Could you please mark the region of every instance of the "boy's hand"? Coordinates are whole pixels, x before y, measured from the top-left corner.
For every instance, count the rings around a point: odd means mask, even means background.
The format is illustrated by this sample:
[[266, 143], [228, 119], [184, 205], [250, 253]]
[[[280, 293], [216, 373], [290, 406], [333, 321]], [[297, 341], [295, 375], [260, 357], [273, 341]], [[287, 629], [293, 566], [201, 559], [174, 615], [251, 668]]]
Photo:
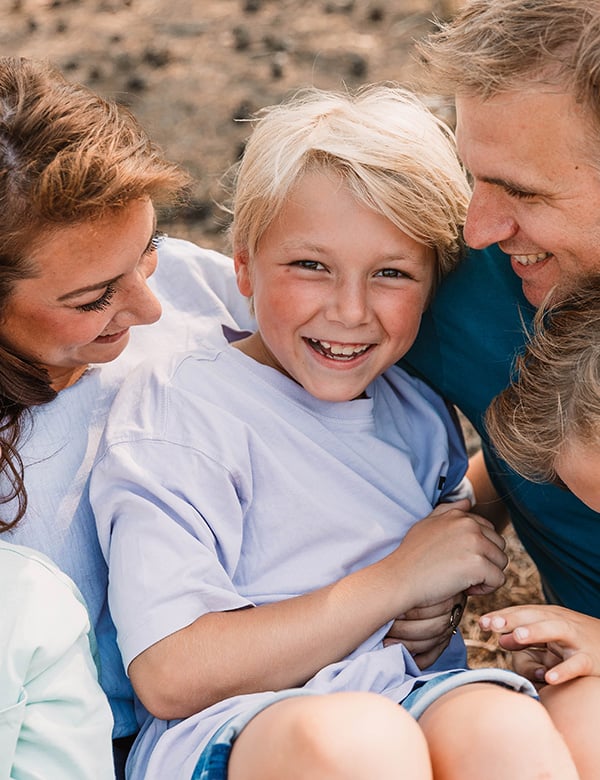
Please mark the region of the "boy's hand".
[[469, 511], [471, 503], [466, 499], [449, 504], [442, 504], [435, 507], [429, 515], [411, 527], [401, 544], [391, 556], [395, 562], [394, 576], [402, 579], [403, 588], [407, 588], [410, 594], [409, 608], [433, 606], [445, 602], [456, 594], [478, 595], [491, 593], [504, 584], [505, 578], [503, 571], [509, 561], [504, 552], [505, 540], [495, 531], [491, 522]]
[[510, 607], [483, 615], [479, 621], [482, 629], [499, 632], [499, 646], [511, 651], [520, 651], [513, 656], [515, 670], [534, 682], [554, 685], [583, 676], [600, 676], [600, 620], [562, 607], [551, 605], [531, 605]]
[[425, 669], [435, 662], [448, 645], [452, 636], [456, 631], [466, 604], [467, 597], [461, 593], [436, 605], [424, 607], [416, 607], [394, 621], [383, 642], [384, 646], [398, 643], [402, 643], [412, 655], [420, 669]]

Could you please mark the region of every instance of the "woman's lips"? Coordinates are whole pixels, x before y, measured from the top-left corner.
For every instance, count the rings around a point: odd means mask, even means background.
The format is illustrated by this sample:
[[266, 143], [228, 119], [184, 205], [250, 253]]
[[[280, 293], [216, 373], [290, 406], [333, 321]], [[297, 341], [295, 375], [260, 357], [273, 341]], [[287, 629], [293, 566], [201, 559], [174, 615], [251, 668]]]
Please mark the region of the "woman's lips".
[[105, 344], [111, 344], [117, 342], [127, 334], [129, 329], [127, 328], [123, 330], [113, 334], [102, 335], [98, 336], [95, 340], [96, 343]]

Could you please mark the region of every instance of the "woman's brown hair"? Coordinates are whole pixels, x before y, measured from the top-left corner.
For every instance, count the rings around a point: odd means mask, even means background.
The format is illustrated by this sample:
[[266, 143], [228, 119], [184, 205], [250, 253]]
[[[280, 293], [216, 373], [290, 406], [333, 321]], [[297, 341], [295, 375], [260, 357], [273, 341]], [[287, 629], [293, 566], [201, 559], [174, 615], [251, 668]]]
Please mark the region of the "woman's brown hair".
[[[126, 206], [136, 199], [148, 197], [158, 206], [175, 203], [188, 186], [188, 176], [174, 164], [168, 161], [128, 110], [97, 95], [82, 85], [69, 82], [49, 63], [12, 57], [0, 57], [0, 478], [4, 487], [0, 491], [0, 533], [12, 527], [25, 515], [27, 503], [23, 464], [18, 451], [28, 408], [52, 401], [56, 396], [45, 370], [12, 351], [9, 346], [10, 324], [4, 316], [6, 304], [19, 280], [34, 276], [37, 270], [28, 258], [32, 248], [41, 242], [48, 231], [98, 218]], [[2, 517], [4, 508], [10, 504], [12, 517]]]

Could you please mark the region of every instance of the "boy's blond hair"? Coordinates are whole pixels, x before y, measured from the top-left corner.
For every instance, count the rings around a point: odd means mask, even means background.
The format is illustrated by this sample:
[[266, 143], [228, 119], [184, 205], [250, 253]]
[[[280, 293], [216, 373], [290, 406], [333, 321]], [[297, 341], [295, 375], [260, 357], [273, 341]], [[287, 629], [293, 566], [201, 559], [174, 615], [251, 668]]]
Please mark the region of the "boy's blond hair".
[[462, 254], [461, 228], [465, 219], [470, 191], [465, 175], [457, 158], [451, 131], [412, 94], [396, 85], [371, 85], [351, 94], [308, 89], [296, 94], [290, 101], [264, 109], [260, 114], [237, 171], [233, 210], [232, 239], [234, 252], [254, 253], [264, 232], [279, 213], [291, 189], [305, 173], [316, 169], [337, 174], [352, 190], [359, 201], [383, 216], [417, 241], [437, 250], [438, 278], [453, 268]]

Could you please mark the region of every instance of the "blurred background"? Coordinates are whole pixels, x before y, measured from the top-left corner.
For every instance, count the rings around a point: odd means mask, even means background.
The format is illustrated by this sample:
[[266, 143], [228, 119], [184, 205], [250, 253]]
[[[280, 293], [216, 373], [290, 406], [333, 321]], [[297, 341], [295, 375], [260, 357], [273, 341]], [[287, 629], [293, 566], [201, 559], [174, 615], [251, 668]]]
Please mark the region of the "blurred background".
[[[170, 157], [190, 171], [196, 183], [189, 204], [162, 222], [161, 230], [227, 253], [224, 175], [238, 159], [251, 128], [247, 121], [259, 108], [275, 103], [305, 85], [334, 90], [376, 81], [397, 81], [410, 87], [420, 66], [413, 54], [414, 41], [436, 29], [436, 22], [450, 19], [464, 0], [231, 0], [0, 0], [0, 53], [46, 59], [58, 66], [69, 79], [83, 82], [96, 91], [129, 107]], [[462, 624], [472, 664], [507, 666], [509, 662], [492, 637], [480, 633], [475, 620], [480, 613], [505, 604], [540, 600], [539, 584], [535, 568], [510, 530], [507, 536], [510, 558], [506, 585], [491, 597], [471, 599]], [[471, 452], [478, 447], [478, 439], [465, 422], [465, 435]], [[452, 125], [452, 108], [440, 103], [438, 109]]]

